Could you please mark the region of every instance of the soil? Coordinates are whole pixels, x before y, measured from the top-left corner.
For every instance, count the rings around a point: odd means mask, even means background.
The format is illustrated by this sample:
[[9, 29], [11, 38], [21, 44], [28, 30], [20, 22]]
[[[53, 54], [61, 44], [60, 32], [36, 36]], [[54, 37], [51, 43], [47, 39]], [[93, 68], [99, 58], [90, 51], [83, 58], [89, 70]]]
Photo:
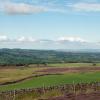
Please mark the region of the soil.
[[37, 72], [41, 72], [50, 73], [55, 73], [68, 72], [89, 72], [94, 71], [92, 72], [96, 71], [100, 71], [100, 67], [77, 67], [75, 68], [50, 68], [44, 69], [40, 71]]

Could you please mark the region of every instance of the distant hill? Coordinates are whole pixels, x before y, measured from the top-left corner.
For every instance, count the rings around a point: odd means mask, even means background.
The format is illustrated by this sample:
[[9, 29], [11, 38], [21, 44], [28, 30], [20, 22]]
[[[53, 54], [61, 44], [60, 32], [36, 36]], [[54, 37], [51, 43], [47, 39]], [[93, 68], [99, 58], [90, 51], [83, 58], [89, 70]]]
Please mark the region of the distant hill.
[[30, 50], [26, 49], [0, 49], [0, 65], [4, 66], [9, 65], [16, 65], [16, 66], [28, 64], [39, 64], [43, 63], [41, 64], [52, 63], [60, 63], [67, 62], [65, 63], [69, 62], [73, 63], [74, 62], [90, 62], [94, 63], [96, 62], [100, 62], [100, 52], [88, 52], [90, 51], [86, 52], [88, 51], [83, 52], [79, 51], [75, 52], [74, 50], [74, 52], [70, 50], [71, 51], [59, 50], [32, 50], [28, 49]]
[[70, 52], [72, 52], [83, 53], [81, 52], [86, 53], [100, 53], [100, 49], [58, 49], [57, 51]]

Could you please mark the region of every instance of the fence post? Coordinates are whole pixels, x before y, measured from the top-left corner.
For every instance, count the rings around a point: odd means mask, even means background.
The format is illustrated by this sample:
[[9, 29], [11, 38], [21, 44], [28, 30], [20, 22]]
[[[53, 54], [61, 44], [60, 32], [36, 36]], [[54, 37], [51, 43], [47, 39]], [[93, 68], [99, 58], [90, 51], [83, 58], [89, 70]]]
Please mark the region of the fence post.
[[16, 96], [15, 91], [14, 89], [14, 93], [13, 100], [15, 100]]
[[45, 94], [45, 85], [43, 83], [43, 94]]

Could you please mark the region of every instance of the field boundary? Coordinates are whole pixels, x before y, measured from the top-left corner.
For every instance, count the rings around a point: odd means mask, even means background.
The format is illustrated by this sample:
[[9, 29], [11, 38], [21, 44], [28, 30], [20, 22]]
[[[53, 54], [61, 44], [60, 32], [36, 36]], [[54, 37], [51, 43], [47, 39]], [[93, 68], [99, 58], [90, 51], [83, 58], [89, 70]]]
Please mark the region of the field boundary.
[[23, 78], [19, 80], [12, 81], [3, 83], [0, 83], [0, 86], [8, 85], [18, 83], [26, 80], [31, 79], [34, 77], [34, 78], [37, 77], [45, 76], [52, 75], [64, 75], [60, 73], [54, 73], [56, 74], [53, 73], [51, 74], [44, 74], [34, 75], [24, 78]]
[[[12, 98], [14, 98], [19, 95], [23, 95], [29, 93], [34, 93], [34, 92], [39, 94], [42, 95], [46, 93], [48, 91], [58, 90], [62, 92], [64, 95], [68, 95], [70, 93], [77, 95], [77, 93], [86, 93], [84, 94], [89, 93], [96, 92], [100, 92], [100, 82], [93, 82], [89, 83], [83, 83], [73, 84], [75, 83], [71, 84], [68, 84], [55, 86], [51, 86], [47, 87], [43, 86], [42, 88], [30, 88], [24, 89], [14, 90], [8, 91], [0, 92], [0, 98], [3, 98], [0, 100], [15, 100]], [[9, 98], [11, 99], [8, 99]]]

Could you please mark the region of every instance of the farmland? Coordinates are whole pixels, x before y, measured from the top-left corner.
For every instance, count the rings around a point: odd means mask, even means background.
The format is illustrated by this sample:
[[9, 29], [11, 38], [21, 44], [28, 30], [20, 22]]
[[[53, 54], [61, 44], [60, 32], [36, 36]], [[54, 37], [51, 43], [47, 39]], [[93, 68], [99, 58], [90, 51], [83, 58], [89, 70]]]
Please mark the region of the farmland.
[[37, 66], [36, 64], [33, 64], [27, 67], [25, 66], [26, 67], [22, 66], [18, 67], [14, 66], [16, 67], [12, 66], [4, 67], [0, 67], [0, 83], [3, 83], [16, 80], [20, 79], [34, 75], [39, 74], [44, 72], [39, 72], [40, 70], [54, 68], [62, 68], [60, 67], [65, 68], [69, 68], [73, 67], [71, 68], [80, 67], [91, 67], [89, 68], [94, 67], [92, 68], [97, 67], [99, 67], [100, 64], [99, 63], [95, 65], [97, 66], [93, 66], [92, 63], [66, 63], [62, 64], [49, 64], [45, 67], [42, 67], [45, 65], [41, 65]]
[[[0, 49], [0, 100], [8, 100], [8, 97], [11, 98], [9, 100], [38, 100], [44, 98], [42, 99], [51, 100], [59, 100], [61, 97], [61, 100], [66, 100], [67, 97], [70, 100], [69, 98], [73, 99], [77, 98], [76, 100], [80, 99], [81, 97], [85, 98], [88, 96], [90, 100], [94, 100], [93, 98], [97, 98], [96, 100], [99, 100], [100, 96], [100, 53], [98, 52], [65, 52], [50, 50], [45, 50], [47, 51], [41, 50], [31, 50], [11, 49]], [[93, 95], [94, 96], [90, 99], [91, 95]], [[99, 84], [94, 84], [94, 83], [98, 83]], [[78, 89], [77, 91], [77, 87], [78, 85]], [[62, 89], [64, 89], [63, 93]], [[21, 95], [20, 93], [21, 90]], [[7, 98], [6, 95], [8, 96]]]
[[[58, 63], [54, 64], [49, 64], [45, 66], [43, 65], [42, 64], [38, 66], [37, 64], [32, 64], [27, 67], [25, 66], [16, 67], [12, 66], [1, 67], [0, 70], [0, 91], [3, 92], [16, 90], [27, 89], [31, 89], [47, 87], [59, 86], [69, 84], [79, 84], [83, 83], [85, 84], [95, 82], [100, 82], [100, 68], [99, 66], [100, 64], [98, 63], [94, 65], [93, 63], [66, 63], [60, 64], [62, 63]], [[64, 96], [64, 92], [63, 94], [59, 89], [55, 90], [55, 88], [53, 91], [49, 91], [44, 94], [42, 94], [40, 98], [44, 97], [49, 98], [50, 96], [55, 97], [60, 96]], [[18, 99], [17, 98], [22, 98], [22, 97], [26, 100], [27, 100], [29, 99], [26, 99], [30, 97], [30, 100], [31, 100], [32, 97], [30, 96], [34, 96], [36, 94], [29, 92], [21, 97], [18, 95], [17, 95], [16, 100]], [[24, 99], [19, 99], [18, 100], [22, 100]], [[38, 97], [37, 95], [36, 98]], [[34, 100], [33, 98], [32, 100]]]
[[0, 69], [0, 82], [1, 86], [0, 87], [0, 91], [16, 90], [32, 88], [42, 88], [44, 85], [45, 87], [52, 86], [68, 84], [73, 84], [74, 81], [74, 84], [81, 83], [99, 82], [100, 82], [100, 69], [99, 65], [100, 65], [98, 62], [95, 66], [91, 63], [64, 63], [62, 64], [58, 63], [56, 64], [51, 64], [45, 65], [47, 66], [41, 65], [37, 66], [36, 64], [29, 65], [28, 67], [24, 66], [16, 67], [11, 66], [9, 67], [5, 67]]
[[4, 86], [1, 86], [0, 89], [1, 91], [10, 90], [19, 89], [30, 88], [34, 88], [46, 86], [46, 87], [48, 86], [52, 86], [64, 84], [69, 84], [73, 83], [73, 81], [76, 83], [88, 83], [93, 82], [100, 81], [100, 73], [98, 72], [92, 72], [90, 73], [83, 73], [85, 74], [81, 73], [71, 73], [60, 75], [50, 75], [38, 77], [34, 78], [34, 76], [32, 79], [23, 81], [18, 83]]

